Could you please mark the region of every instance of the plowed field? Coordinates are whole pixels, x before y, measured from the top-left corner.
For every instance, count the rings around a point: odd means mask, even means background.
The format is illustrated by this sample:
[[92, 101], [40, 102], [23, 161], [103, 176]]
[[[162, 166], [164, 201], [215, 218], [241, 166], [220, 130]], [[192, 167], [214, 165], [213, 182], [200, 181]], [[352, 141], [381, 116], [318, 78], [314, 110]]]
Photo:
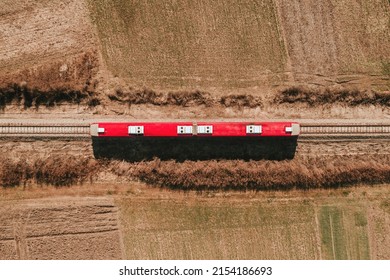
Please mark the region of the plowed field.
[[73, 198], [54, 198], [56, 199], [33, 200], [2, 202], [0, 209], [1, 222], [0, 231], [0, 259], [122, 259], [121, 244], [117, 215], [117, 210], [112, 200], [103, 198], [85, 198], [81, 199]]

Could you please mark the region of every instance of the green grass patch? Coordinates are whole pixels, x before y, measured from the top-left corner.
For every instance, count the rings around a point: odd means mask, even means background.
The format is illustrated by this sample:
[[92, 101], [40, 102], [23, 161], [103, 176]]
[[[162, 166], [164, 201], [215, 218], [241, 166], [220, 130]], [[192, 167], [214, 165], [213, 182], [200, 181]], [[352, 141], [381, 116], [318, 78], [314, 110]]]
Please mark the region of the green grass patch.
[[339, 260], [346, 259], [370, 259], [369, 250], [367, 228], [367, 220], [366, 213], [360, 207], [356, 207], [349, 208], [341, 206], [322, 206], [319, 211], [320, 231], [321, 239], [322, 257], [325, 259], [335, 259]]
[[390, 76], [390, 61], [382, 61], [382, 72], [385, 76], [386, 75]]
[[320, 214], [321, 234], [322, 248], [323, 252], [328, 259], [346, 259], [345, 241], [344, 238], [342, 220], [342, 212], [335, 207], [330, 207], [326, 206], [321, 209]]

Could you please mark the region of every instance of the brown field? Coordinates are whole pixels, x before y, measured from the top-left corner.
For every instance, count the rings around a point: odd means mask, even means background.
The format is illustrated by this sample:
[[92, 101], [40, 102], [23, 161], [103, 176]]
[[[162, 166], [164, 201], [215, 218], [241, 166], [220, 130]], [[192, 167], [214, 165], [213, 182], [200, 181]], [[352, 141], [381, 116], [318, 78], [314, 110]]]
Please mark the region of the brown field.
[[[3, 190], [1, 200], [0, 259], [117, 259], [121, 258], [132, 259], [389, 259], [389, 185], [365, 186], [361, 185], [355, 188], [331, 190], [268, 192], [227, 192], [181, 193], [164, 190], [153, 190], [149, 186], [136, 183], [97, 183], [97, 184], [58, 189], [39, 187], [30, 187], [24, 190], [19, 189]], [[36, 197], [26, 201], [23, 197]]]
[[144, 86], [172, 88], [189, 88], [199, 87], [208, 88], [212, 85], [227, 88], [256, 86], [275, 76], [285, 67], [285, 52], [282, 40], [279, 36], [277, 15], [272, 0], [256, 1], [243, 1], [238, 5], [223, 1], [177, 1], [157, 2], [112, 0], [114, 1], [89, 1], [93, 20], [96, 25], [103, 50], [104, 57], [109, 69], [116, 75], [129, 79], [131, 83], [137, 86]]
[[103, 55], [108, 67], [114, 74], [126, 79], [133, 85], [169, 89], [176, 88], [213, 90], [214, 94], [241, 90], [257, 95], [266, 95], [272, 87], [290, 84], [308, 84], [320, 86], [346, 84], [360, 88], [383, 90], [389, 87], [388, 78], [388, 66], [390, 59], [387, 49], [390, 45], [389, 2], [385, 0], [351, 1], [344, 3], [337, 1], [278, 1], [261, 0], [253, 1], [241, 1], [239, 6], [227, 1], [170, 1], [152, 4], [144, 1], [109, 0], [111, 1], [89, 1], [90, 10], [102, 47]]
[[231, 202], [227, 199], [216, 199], [181, 201], [162, 200], [156, 201], [142, 201], [127, 198], [120, 200], [121, 218], [125, 233], [124, 240], [126, 251], [126, 257], [132, 259], [308, 259], [316, 259], [320, 258], [316, 243], [315, 219], [313, 206], [308, 205], [299, 205], [290, 202], [286, 203], [280, 202], [275, 204], [256, 201], [237, 201]]
[[[331, 82], [350, 83], [360, 87], [367, 79], [361, 74], [368, 73], [379, 75], [388, 75], [386, 66], [389, 61], [389, 55], [383, 47], [390, 44], [389, 2], [385, 0], [362, 1], [360, 0], [343, 2], [335, 0], [320, 2], [311, 0], [302, 2], [298, 0], [293, 1], [283, 0], [277, 0], [286, 43], [295, 81], [307, 82], [317, 80], [312, 76], [319, 76], [318, 81], [325, 84], [327, 79], [323, 76], [331, 78]], [[380, 77], [371, 77], [375, 84]]]
[[110, 198], [68, 198], [60, 198], [14, 201], [2, 201], [0, 208], [1, 217], [0, 236], [0, 259], [6, 259], [122, 259], [121, 244], [117, 214], [117, 209]]
[[[202, 119], [307, 119], [332, 121], [385, 120], [390, 118], [390, 2], [386, 0], [317, 1], [283, 0], [228, 1], [184, 0], [149, 1], [107, 0], [2, 0], [0, 7], [0, 122], [16, 119], [25, 122], [66, 121], [98, 119], [133, 120]], [[299, 141], [296, 157], [291, 161], [206, 160], [177, 162], [156, 159], [136, 163], [94, 160], [91, 141], [82, 140], [0, 138], [0, 259], [357, 259], [390, 259], [390, 147], [388, 139], [344, 142]]]
[[[97, 57], [94, 53], [97, 48], [95, 42], [93, 29], [88, 14], [88, 10], [84, 1], [72, 0], [61, 1], [57, 0], [45, 0], [35, 1], [19, 0], [13, 1], [3, 0], [0, 10], [0, 86], [3, 87], [10, 83], [21, 83], [30, 87], [46, 90], [50, 88], [67, 88], [75, 90], [82, 88], [93, 73], [92, 69], [87, 65]], [[88, 60], [82, 60], [86, 55], [92, 58]]]

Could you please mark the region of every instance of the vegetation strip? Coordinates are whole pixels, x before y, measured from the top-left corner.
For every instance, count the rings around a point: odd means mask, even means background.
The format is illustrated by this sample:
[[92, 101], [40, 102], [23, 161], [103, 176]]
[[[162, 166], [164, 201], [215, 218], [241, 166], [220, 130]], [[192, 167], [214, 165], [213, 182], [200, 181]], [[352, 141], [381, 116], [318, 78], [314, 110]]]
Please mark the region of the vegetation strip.
[[46, 158], [12, 160], [3, 156], [0, 162], [0, 185], [4, 187], [27, 185], [32, 183], [59, 186], [68, 186], [76, 184], [81, 184], [87, 180], [93, 181], [101, 171], [108, 171], [117, 176], [126, 178], [130, 180], [139, 180], [154, 186], [165, 187], [178, 190], [272, 190], [325, 188], [334, 188], [362, 183], [390, 183], [390, 155], [358, 156], [332, 156], [299, 158], [289, 161], [254, 161], [230, 160], [187, 161], [180, 163], [172, 160], [164, 161], [157, 159], [135, 163], [131, 163], [120, 161], [98, 161], [92, 158], [80, 158], [73, 156], [50, 156]]
[[293, 104], [297, 103], [306, 104], [312, 107], [319, 106], [325, 106], [337, 103], [344, 104], [352, 107], [362, 105], [379, 105], [389, 107], [390, 105], [390, 92], [388, 91], [381, 92], [375, 91], [370, 92], [353, 89], [332, 89], [328, 88], [322, 89], [312, 89], [305, 87], [293, 87], [280, 91], [274, 99], [274, 104], [281, 104], [286, 103]]
[[234, 94], [223, 96], [220, 98], [214, 98], [210, 93], [198, 90], [192, 91], [162, 92], [157, 92], [151, 89], [136, 90], [131, 88], [128, 90], [117, 89], [114, 94], [108, 96], [110, 100], [130, 105], [142, 104], [161, 105], [171, 105], [184, 107], [205, 105], [203, 106], [221, 105], [225, 107], [250, 107], [248, 108], [262, 107], [263, 105], [261, 98], [246, 94]]
[[41, 106], [50, 107], [54, 107], [60, 104], [66, 103], [71, 104], [85, 104], [91, 107], [99, 105], [100, 101], [95, 97], [95, 93], [83, 90], [76, 90], [69, 88], [57, 88], [46, 91], [40, 90], [36, 88], [29, 88], [25, 86], [21, 86], [16, 84], [11, 84], [6, 87], [0, 89], [0, 110], [4, 110], [7, 105], [15, 104], [22, 105], [25, 109], [33, 107], [37, 109]]
[[[117, 89], [112, 93], [107, 95], [109, 102], [124, 104], [128, 106], [146, 104], [158, 106], [165, 106], [170, 105], [183, 107], [200, 106], [210, 107], [215, 106], [242, 108], [263, 108], [265, 103], [271, 103], [266, 106], [285, 104], [305, 104], [311, 107], [327, 106], [333, 104], [342, 104], [351, 107], [372, 105], [390, 107], [390, 92], [386, 91], [381, 92], [375, 91], [365, 91], [349, 89], [332, 89], [328, 88], [322, 89], [313, 89], [299, 86], [285, 89], [277, 93], [275, 97], [271, 100], [265, 100], [261, 97], [256, 96], [249, 94], [236, 94], [224, 95], [220, 97], [214, 97], [211, 93], [199, 90], [189, 91], [181, 91], [159, 92], [147, 88], [141, 89], [134, 89], [130, 87], [126, 90], [121, 88]], [[21, 105], [26, 109], [32, 107], [37, 109], [41, 106], [54, 107], [60, 104], [80, 104], [92, 107], [108, 103], [99, 93], [86, 87], [83, 89], [76, 89], [61, 87], [48, 90], [42, 90], [17, 84], [11, 84], [0, 89], [0, 110], [4, 110], [7, 105], [14, 104]]]
[[181, 163], [173, 161], [161, 161], [157, 159], [153, 161], [133, 164], [122, 162], [111, 162], [111, 172], [121, 176], [127, 176], [139, 179], [152, 185], [158, 185], [180, 190], [213, 190], [217, 189], [226, 190], [230, 189], [241, 190], [273, 190], [324, 188], [334, 188], [361, 183], [383, 183], [390, 182], [390, 159], [388, 155], [382, 156], [340, 156], [305, 158], [299, 158], [289, 161], [246, 161], [236, 160], [230, 161], [226, 160], [220, 161], [215, 160], [207, 161], [188, 161]]

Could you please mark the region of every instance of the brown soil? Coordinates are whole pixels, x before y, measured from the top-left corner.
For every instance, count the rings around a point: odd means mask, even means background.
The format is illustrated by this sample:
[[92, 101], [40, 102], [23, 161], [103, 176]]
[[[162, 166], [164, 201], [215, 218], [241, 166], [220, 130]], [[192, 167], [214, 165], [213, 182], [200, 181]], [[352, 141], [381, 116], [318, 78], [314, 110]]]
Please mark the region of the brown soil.
[[389, 59], [387, 51], [382, 47], [390, 44], [389, 21], [389, 2], [385, 0], [376, 1], [350, 1], [344, 4], [337, 1], [320, 2], [313, 0], [303, 2], [298, 0], [291, 1], [287, 0], [276, 1], [280, 18], [282, 33], [285, 42], [291, 69], [291, 78], [295, 83], [300, 82], [315, 85], [348, 84], [361, 88], [375, 87], [381, 83], [386, 84], [385, 80], [381, 81], [380, 74], [389, 75], [382, 70]]
[[368, 217], [371, 222], [369, 229], [371, 233], [369, 242], [370, 240], [371, 253], [374, 258], [372, 259], [389, 259], [390, 255], [389, 251], [385, 249], [390, 247], [390, 237], [388, 233], [390, 230], [390, 200], [388, 199], [381, 203], [376, 207], [370, 207], [368, 210]]
[[122, 259], [121, 243], [117, 215], [117, 209], [114, 205], [112, 200], [105, 198], [55, 198], [51, 199], [2, 202], [0, 209], [1, 216], [0, 239], [0, 259]]
[[51, 1], [33, 1], [21, 0], [11, 1], [7, 0], [0, 9], [0, 87], [4, 87], [10, 84], [21, 84], [31, 89], [46, 91], [50, 89], [82, 90], [96, 73], [97, 59], [97, 51], [96, 41], [86, 5], [83, 1], [70, 0], [62, 1], [57, 0]]

